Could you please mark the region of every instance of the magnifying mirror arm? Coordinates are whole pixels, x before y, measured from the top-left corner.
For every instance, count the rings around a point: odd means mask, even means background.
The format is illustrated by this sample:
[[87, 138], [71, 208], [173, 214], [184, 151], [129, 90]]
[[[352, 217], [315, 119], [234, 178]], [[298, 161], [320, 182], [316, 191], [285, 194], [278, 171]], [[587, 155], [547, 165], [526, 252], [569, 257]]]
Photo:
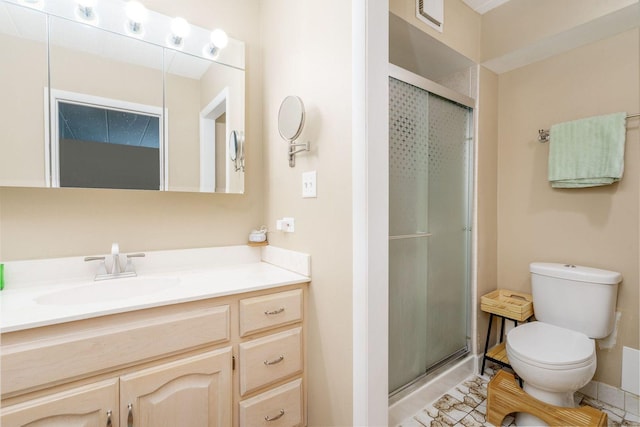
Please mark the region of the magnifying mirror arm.
[[[293, 141], [292, 140], [289, 144], [289, 166], [294, 168], [295, 164], [295, 154], [305, 151], [310, 151], [310, 142], [301, 143], [297, 143]], [[301, 148], [295, 149], [297, 148], [295, 147], [303, 147]]]

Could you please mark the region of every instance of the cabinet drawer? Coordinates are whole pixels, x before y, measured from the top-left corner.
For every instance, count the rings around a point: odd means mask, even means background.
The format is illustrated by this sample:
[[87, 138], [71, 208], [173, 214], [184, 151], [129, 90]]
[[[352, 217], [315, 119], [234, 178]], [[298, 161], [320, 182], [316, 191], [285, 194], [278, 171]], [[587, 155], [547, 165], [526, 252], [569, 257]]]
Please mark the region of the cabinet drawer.
[[302, 372], [303, 365], [302, 342], [302, 329], [298, 327], [290, 330], [240, 344], [239, 349], [240, 393], [244, 395], [262, 387], [295, 374]]
[[296, 322], [302, 320], [302, 307], [303, 301], [301, 288], [294, 290], [245, 299], [240, 300], [240, 335], [243, 337], [250, 334], [271, 328]]
[[295, 427], [303, 425], [303, 395], [302, 380], [299, 379], [261, 394], [255, 397], [240, 402], [240, 411], [239, 418], [241, 427]]
[[119, 321], [117, 316], [102, 327], [85, 328], [82, 321], [68, 325], [70, 333], [57, 333], [53, 335], [44, 335], [33, 340], [11, 345], [2, 345], [0, 353], [1, 383], [2, 395], [83, 376], [159, 357], [163, 355], [203, 345], [226, 342], [230, 339], [229, 316], [229, 305], [225, 305], [198, 310], [161, 315], [153, 319], [137, 320], [127, 316], [125, 321]]

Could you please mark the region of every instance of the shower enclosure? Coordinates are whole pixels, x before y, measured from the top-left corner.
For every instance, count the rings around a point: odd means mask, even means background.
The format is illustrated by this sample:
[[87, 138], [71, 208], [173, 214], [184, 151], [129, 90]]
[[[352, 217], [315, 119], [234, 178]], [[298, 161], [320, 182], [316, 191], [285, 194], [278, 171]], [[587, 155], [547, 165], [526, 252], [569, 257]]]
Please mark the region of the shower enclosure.
[[472, 168], [473, 130], [472, 99], [393, 66], [389, 81], [389, 281], [389, 392], [394, 395], [415, 383], [437, 368], [469, 352], [470, 308], [470, 271]]

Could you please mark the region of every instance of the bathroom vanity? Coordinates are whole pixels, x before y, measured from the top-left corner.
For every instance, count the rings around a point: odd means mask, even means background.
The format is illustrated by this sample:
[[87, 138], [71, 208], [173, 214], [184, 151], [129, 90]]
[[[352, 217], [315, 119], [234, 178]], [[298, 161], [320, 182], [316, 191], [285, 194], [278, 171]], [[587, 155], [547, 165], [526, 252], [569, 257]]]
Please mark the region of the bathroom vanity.
[[[155, 276], [161, 284], [165, 277], [178, 278], [178, 284], [148, 295], [137, 295], [109, 301], [78, 302], [72, 295], [81, 295], [86, 286], [108, 287], [109, 281], [78, 284], [53, 291], [40, 286], [2, 293], [2, 340], [0, 349], [2, 402], [1, 425], [11, 427], [37, 422], [37, 426], [273, 426], [306, 426], [305, 359], [305, 309], [308, 277], [258, 260], [239, 264], [144, 276], [142, 283], [152, 283]], [[67, 300], [56, 302], [44, 295], [67, 296]], [[29, 309], [32, 315], [19, 316]], [[135, 287], [137, 277], [129, 282]]]

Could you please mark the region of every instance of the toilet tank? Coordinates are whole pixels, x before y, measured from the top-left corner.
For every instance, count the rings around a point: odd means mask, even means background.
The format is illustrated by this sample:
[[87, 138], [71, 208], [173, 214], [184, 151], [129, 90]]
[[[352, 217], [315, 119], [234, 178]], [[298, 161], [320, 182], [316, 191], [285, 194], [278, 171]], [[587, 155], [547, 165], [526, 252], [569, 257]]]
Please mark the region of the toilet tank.
[[547, 263], [530, 263], [532, 293], [535, 316], [537, 320], [583, 333], [592, 338], [604, 338], [612, 332], [614, 326], [617, 291], [618, 285], [622, 278], [621, 274], [617, 272], [567, 264]]

